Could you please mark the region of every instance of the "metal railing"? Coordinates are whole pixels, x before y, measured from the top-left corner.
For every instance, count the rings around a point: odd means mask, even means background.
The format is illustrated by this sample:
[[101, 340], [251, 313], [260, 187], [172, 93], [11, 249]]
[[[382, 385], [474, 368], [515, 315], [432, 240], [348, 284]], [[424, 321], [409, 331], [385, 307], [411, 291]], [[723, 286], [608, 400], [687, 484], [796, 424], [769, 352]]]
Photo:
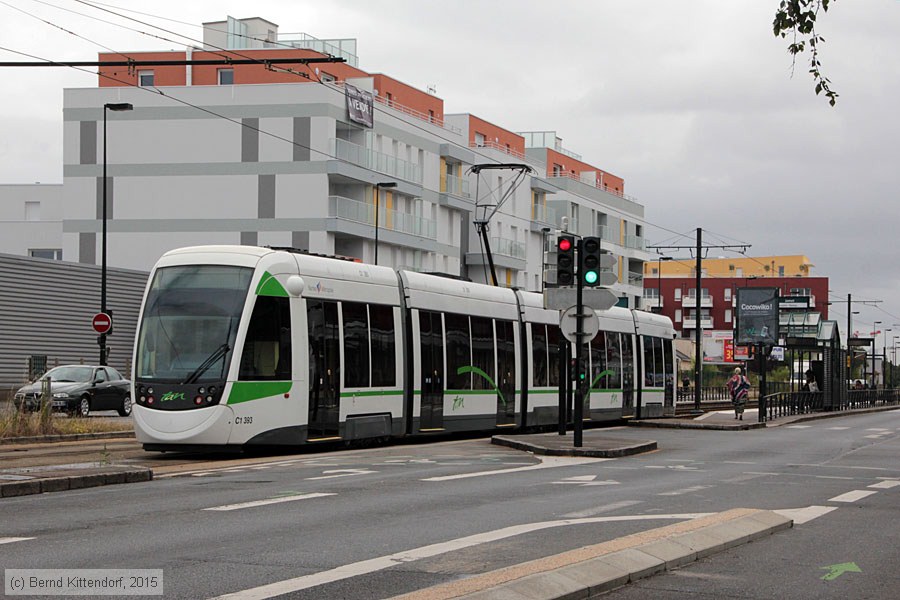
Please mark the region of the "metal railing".
[[527, 159], [525, 153], [490, 140], [486, 140], [481, 143], [473, 142], [469, 143], [469, 147], [476, 148], [485, 148], [492, 149], [517, 158], [523, 161]]
[[595, 183], [584, 182], [578, 174], [568, 173], [559, 171], [552, 174], [549, 178], [562, 178], [571, 179], [601, 190], [632, 202], [638, 202], [637, 198], [611, 188]]
[[863, 408], [873, 408], [879, 406], [888, 406], [900, 404], [900, 389], [884, 389], [880, 390], [849, 390], [846, 395], [846, 399], [839, 398], [829, 406], [825, 405], [825, 392], [806, 392], [802, 391], [782, 392], [766, 395], [763, 399], [760, 411], [760, 421], [771, 420], [784, 416], [826, 411], [839, 411]]
[[628, 272], [628, 283], [631, 285], [641, 287], [643, 286], [644, 278], [643, 273], [636, 273]]
[[[379, 228], [401, 232], [431, 239], [437, 239], [437, 229], [435, 220], [387, 209], [383, 205], [379, 207]], [[375, 205], [339, 196], [329, 196], [329, 216], [335, 217], [374, 226]]]
[[469, 181], [460, 177], [449, 175], [442, 175], [440, 183], [440, 193], [447, 193], [458, 197], [467, 198], [471, 198]]
[[459, 128], [448, 124], [442, 119], [433, 114], [421, 112], [406, 106], [384, 96], [379, 95], [374, 97], [375, 101], [385, 105], [395, 110], [422, 120], [457, 134], [461, 134], [464, 132]]
[[548, 224], [557, 227], [559, 226], [557, 211], [553, 208], [540, 204], [534, 204], [532, 212], [532, 220], [542, 223]]
[[339, 138], [330, 138], [331, 154], [336, 158], [369, 169], [385, 174], [419, 184], [423, 182], [422, 167], [402, 159], [369, 149]]

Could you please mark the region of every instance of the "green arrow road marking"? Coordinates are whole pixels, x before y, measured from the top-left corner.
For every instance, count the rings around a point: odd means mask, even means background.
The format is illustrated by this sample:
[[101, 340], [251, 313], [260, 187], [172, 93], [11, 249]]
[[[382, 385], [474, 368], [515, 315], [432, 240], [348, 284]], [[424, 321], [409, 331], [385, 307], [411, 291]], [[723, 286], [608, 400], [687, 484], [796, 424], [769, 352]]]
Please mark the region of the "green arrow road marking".
[[844, 573], [853, 572], [860, 573], [862, 572], [855, 562], [850, 562], [846, 563], [838, 564], [822, 567], [819, 568], [829, 570], [831, 571], [820, 579], [828, 581], [835, 580]]

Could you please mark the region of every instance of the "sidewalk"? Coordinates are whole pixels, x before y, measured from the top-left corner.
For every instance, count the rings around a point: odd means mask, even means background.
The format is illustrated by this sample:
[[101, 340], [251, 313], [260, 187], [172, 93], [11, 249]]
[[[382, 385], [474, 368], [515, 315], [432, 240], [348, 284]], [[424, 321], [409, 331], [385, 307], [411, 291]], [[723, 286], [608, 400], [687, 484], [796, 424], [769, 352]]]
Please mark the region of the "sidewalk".
[[148, 468], [132, 467], [112, 464], [106, 465], [96, 462], [59, 465], [25, 467], [0, 469], [0, 498], [10, 497], [78, 489], [105, 485], [151, 481], [153, 472]]
[[492, 443], [534, 453], [539, 455], [560, 456], [575, 456], [601, 458], [617, 458], [657, 450], [656, 440], [632, 440], [612, 437], [604, 429], [590, 429], [583, 431], [582, 447], [574, 448], [574, 433], [570, 431], [561, 436], [556, 432], [551, 433], [512, 435], [496, 435], [492, 437]]

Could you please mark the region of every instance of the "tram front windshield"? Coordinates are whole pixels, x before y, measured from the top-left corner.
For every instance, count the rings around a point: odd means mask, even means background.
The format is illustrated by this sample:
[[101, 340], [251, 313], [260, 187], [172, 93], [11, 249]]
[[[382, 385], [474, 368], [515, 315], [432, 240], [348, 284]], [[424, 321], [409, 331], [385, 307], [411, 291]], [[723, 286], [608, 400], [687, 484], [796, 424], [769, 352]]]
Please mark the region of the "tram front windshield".
[[189, 383], [225, 381], [234, 348], [239, 322], [246, 299], [253, 272], [253, 268], [213, 265], [191, 265], [159, 268], [156, 272], [148, 292], [141, 321], [135, 369], [136, 379], [147, 382]]

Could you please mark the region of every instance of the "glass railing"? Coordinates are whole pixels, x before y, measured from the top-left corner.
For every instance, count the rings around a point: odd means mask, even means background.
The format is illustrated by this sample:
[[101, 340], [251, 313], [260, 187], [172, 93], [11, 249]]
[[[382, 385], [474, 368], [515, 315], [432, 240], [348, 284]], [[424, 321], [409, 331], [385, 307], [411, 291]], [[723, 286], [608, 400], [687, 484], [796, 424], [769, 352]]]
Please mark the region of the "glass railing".
[[496, 254], [522, 259], [526, 258], [525, 246], [523, 243], [504, 238], [493, 237], [495, 238], [491, 238], [491, 245], [492, 251]]
[[645, 241], [643, 237], [632, 235], [625, 235], [625, 247], [632, 249], [643, 250], [645, 249]]
[[629, 285], [638, 286], [643, 286], [644, 277], [642, 273], [628, 273], [628, 281]]
[[[378, 224], [379, 228], [391, 230], [432, 239], [437, 239], [437, 228], [434, 220], [416, 216], [390, 209], [380, 204]], [[339, 196], [329, 196], [329, 216], [335, 217], [374, 226], [375, 222], [375, 210], [374, 204], [359, 201]]]
[[533, 204], [533, 220], [538, 222], [547, 224], [558, 227], [559, 226], [557, 212], [555, 209], [541, 204]]
[[422, 171], [420, 166], [392, 156], [366, 148], [339, 138], [331, 138], [331, 153], [336, 158], [369, 169], [385, 174], [412, 182], [421, 184], [423, 180]]
[[470, 198], [470, 188], [469, 181], [459, 177], [443, 175], [441, 177], [441, 186], [440, 191], [443, 193], [447, 193], [459, 197], [466, 198]]

